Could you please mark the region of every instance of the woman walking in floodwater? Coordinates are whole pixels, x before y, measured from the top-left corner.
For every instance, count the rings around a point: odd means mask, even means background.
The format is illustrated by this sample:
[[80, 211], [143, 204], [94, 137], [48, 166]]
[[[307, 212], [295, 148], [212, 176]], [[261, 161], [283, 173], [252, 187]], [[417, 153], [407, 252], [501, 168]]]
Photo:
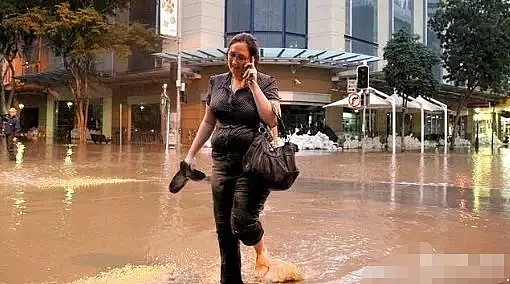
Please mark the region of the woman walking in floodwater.
[[221, 257], [221, 283], [236, 284], [242, 283], [241, 270], [240, 240], [245, 245], [254, 247], [256, 254], [255, 270], [259, 277], [264, 277], [270, 269], [270, 260], [264, 242], [264, 232], [259, 215], [269, 194], [270, 190], [259, 183], [259, 181], [244, 173], [242, 167], [242, 159], [252, 141], [261, 121], [273, 128], [278, 123], [272, 105], [279, 103], [278, 87], [274, 78], [258, 72], [256, 68], [259, 60], [259, 53], [256, 40], [251, 34], [243, 33], [233, 37], [229, 43], [227, 57], [229, 72], [210, 77], [205, 114], [195, 138], [184, 161], [189, 167], [193, 167], [195, 156], [212, 134], [212, 190], [214, 205], [214, 215]]

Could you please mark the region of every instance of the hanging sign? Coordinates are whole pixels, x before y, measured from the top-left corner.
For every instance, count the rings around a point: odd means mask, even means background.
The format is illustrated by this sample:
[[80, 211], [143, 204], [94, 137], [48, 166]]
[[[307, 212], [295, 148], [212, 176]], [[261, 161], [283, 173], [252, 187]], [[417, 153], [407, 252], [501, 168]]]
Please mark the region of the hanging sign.
[[160, 0], [160, 8], [159, 6], [160, 12], [159, 14], [160, 18], [159, 20], [160, 24], [160, 35], [164, 36], [175, 37], [177, 36], [177, 18], [178, 0]]

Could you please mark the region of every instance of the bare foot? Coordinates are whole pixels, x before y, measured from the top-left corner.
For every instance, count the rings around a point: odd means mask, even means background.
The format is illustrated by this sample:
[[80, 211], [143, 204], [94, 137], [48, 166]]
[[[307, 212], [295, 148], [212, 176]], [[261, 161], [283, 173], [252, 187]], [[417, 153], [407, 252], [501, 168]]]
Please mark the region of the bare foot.
[[271, 261], [267, 251], [265, 251], [258, 255], [257, 255], [256, 259], [255, 270], [257, 278], [262, 279], [264, 279], [270, 269]]

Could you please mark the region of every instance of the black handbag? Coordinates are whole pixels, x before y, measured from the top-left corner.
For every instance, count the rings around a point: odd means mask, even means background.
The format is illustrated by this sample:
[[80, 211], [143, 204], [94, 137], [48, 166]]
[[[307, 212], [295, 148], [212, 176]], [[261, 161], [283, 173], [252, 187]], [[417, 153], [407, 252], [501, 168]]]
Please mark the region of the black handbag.
[[276, 114], [278, 122], [278, 131], [285, 141], [284, 145], [279, 147], [274, 147], [272, 143], [272, 136], [267, 127], [261, 123], [257, 133], [243, 158], [243, 171], [254, 175], [263, 182], [263, 184], [272, 190], [285, 190], [290, 188], [297, 178], [299, 174], [295, 159], [295, 153], [298, 152], [298, 146], [290, 142], [287, 136], [284, 124], [280, 116]]

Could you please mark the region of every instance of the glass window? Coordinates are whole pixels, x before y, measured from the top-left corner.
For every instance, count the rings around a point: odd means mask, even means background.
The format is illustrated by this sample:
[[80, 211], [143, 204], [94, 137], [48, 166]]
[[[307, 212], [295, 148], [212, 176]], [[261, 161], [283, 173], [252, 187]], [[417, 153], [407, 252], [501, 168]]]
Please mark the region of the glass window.
[[377, 46], [367, 43], [355, 40], [351, 40], [351, 52], [356, 53], [367, 55], [371, 55], [376, 56], [377, 54]]
[[257, 32], [255, 32], [254, 35], [257, 39], [259, 43], [260, 47], [265, 47], [269, 48], [274, 47], [282, 47], [283, 45], [283, 38], [281, 33], [258, 32]]
[[351, 0], [346, 0], [345, 7], [345, 34], [350, 35], [351, 35]]
[[349, 36], [345, 38], [345, 49], [351, 52], [369, 55], [377, 55], [377, 30], [378, 26], [377, 17], [377, 0], [346, 0], [346, 18], [348, 19], [346, 22], [346, 34]]
[[305, 36], [289, 34], [288, 35], [287, 33], [285, 41], [286, 39], [285, 47], [288, 48], [306, 48], [306, 40]]
[[258, 0], [254, 2], [254, 15], [255, 13], [254, 22], [254, 31], [282, 31], [283, 27], [283, 0]]
[[301, 34], [306, 34], [307, 22], [306, 24], [307, 16], [307, 0], [286, 0], [286, 18], [285, 20], [286, 32]]
[[352, 32], [351, 36], [357, 38], [372, 42], [377, 42], [377, 0], [352, 0], [351, 5], [352, 13], [351, 26]]
[[409, 32], [413, 32], [413, 8], [414, 0], [393, 0], [392, 11], [393, 9], [393, 32], [396, 32], [402, 29], [404, 29]]
[[226, 27], [226, 33], [249, 31], [250, 29], [250, 0], [227, 0], [226, 3], [227, 14]]
[[[440, 41], [436, 33], [431, 29], [427, 22], [427, 45], [438, 57], [441, 53]], [[435, 14], [436, 11], [439, 7], [439, 0], [429, 0], [427, 10], [427, 15], [428, 19], [432, 18]], [[433, 67], [432, 71], [436, 80], [441, 81], [442, 79], [442, 68], [440, 63]]]
[[307, 48], [307, 12], [308, 0], [226, 0], [226, 15], [225, 46], [232, 36], [240, 32], [250, 32], [255, 35], [263, 47], [282, 47], [303, 48]]

